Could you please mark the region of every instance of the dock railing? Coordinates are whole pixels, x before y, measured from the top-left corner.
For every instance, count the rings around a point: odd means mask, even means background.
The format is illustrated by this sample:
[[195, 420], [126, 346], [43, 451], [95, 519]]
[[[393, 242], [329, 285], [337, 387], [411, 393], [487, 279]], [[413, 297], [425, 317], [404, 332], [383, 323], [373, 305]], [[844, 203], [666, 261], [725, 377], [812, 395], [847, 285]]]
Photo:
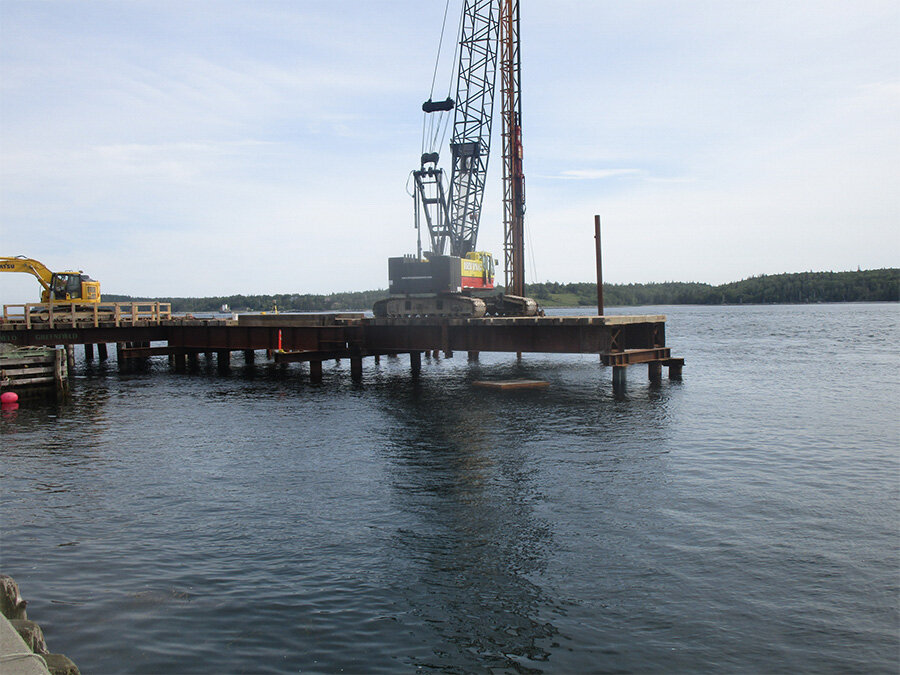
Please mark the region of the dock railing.
[[171, 318], [171, 304], [158, 302], [114, 302], [89, 305], [65, 305], [42, 303], [9, 304], [3, 306], [2, 320], [4, 324], [23, 325], [28, 329], [39, 328], [80, 327], [108, 325], [120, 326], [154, 325]]

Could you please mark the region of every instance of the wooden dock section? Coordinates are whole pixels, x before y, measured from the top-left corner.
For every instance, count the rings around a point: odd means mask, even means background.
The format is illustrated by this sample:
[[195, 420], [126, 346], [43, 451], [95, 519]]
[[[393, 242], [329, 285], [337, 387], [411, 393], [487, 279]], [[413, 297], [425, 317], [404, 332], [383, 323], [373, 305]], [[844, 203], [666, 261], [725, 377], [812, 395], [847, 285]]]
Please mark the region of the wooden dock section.
[[321, 381], [322, 361], [340, 358], [350, 359], [352, 379], [361, 379], [363, 358], [409, 353], [413, 373], [420, 370], [422, 353], [442, 352], [449, 357], [455, 352], [465, 352], [474, 360], [480, 352], [597, 354], [603, 363], [613, 367], [613, 386], [623, 387], [625, 369], [631, 364], [647, 363], [650, 380], [659, 380], [662, 365], [668, 367], [670, 378], [680, 378], [683, 359], [673, 358], [666, 344], [664, 315], [627, 316], [514, 317], [467, 319], [413, 318], [397, 319], [373, 318], [362, 313], [248, 314], [232, 319], [200, 319], [162, 314], [125, 321], [116, 317], [80, 319], [74, 316], [68, 324], [57, 314], [52, 322], [10, 318], [5, 311], [0, 327], [0, 342], [16, 345], [84, 345], [86, 358], [93, 358], [93, 345], [97, 345], [101, 359], [106, 358], [106, 344], [116, 343], [120, 363], [133, 359], [168, 354], [176, 370], [185, 369], [185, 360], [199, 353], [218, 353], [220, 366], [227, 366], [232, 351], [242, 351], [250, 362], [255, 351], [264, 350], [277, 362], [308, 362], [312, 381]]
[[68, 390], [68, 361], [65, 350], [51, 347], [38, 347], [34, 346], [16, 347], [0, 343], [0, 391], [15, 391], [19, 396], [36, 395], [54, 395], [65, 394]]

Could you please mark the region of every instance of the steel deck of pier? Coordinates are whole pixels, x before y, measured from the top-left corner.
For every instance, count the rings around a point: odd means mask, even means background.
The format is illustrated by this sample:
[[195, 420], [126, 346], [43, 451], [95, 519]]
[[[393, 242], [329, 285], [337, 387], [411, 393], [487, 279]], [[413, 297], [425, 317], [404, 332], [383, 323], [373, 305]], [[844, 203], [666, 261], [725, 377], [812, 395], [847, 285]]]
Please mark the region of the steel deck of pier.
[[[326, 314], [267, 314], [241, 315], [236, 319], [199, 319], [184, 317], [127, 326], [64, 324], [38, 328], [7, 322], [0, 324], [0, 342], [26, 345], [118, 343], [120, 360], [169, 353], [177, 358], [201, 352], [220, 352], [265, 350], [272, 353], [276, 361], [319, 361], [345, 357], [361, 365], [350, 372], [360, 374], [362, 357], [406, 353], [417, 356], [422, 352], [435, 351], [451, 352], [570, 353], [597, 353], [605, 364], [621, 369], [633, 363], [650, 363], [652, 379], [654, 364], [669, 366], [671, 375], [679, 376], [683, 359], [673, 359], [665, 342], [665, 317], [661, 315], [631, 316], [525, 317], [506, 318], [452, 319], [426, 318], [376, 319], [357, 313], [334, 313]], [[166, 342], [165, 346], [150, 346], [150, 342]]]

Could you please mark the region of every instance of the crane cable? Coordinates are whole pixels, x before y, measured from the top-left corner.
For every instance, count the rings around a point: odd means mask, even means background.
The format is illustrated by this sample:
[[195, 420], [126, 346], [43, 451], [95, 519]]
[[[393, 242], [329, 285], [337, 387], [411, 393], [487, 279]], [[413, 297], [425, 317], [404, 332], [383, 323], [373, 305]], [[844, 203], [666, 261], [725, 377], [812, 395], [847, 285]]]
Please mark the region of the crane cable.
[[[439, 111], [437, 122], [435, 121], [433, 113], [423, 113], [423, 122], [422, 153], [426, 153], [426, 147], [429, 152], [435, 152], [435, 144], [444, 114], [444, 111]], [[429, 94], [429, 100], [433, 100], [435, 86], [441, 57], [443, 41], [449, 9], [450, 0], [446, 0], [445, 5], [440, 36], [435, 61], [431, 86]]]
[[439, 63], [440, 55], [442, 49], [442, 45], [446, 24], [450, 0], [446, 0], [442, 24], [441, 32], [439, 40], [438, 51], [435, 64], [429, 97], [433, 97]]
[[[538, 283], [538, 275], [534, 253], [534, 248], [531, 233], [531, 227], [527, 228], [524, 228], [524, 232], [527, 243], [528, 254], [530, 259], [530, 265], [527, 269], [525, 277], [530, 276], [532, 283]], [[527, 283], [526, 279], [523, 279], [523, 283]]]
[[[457, 34], [458, 38], [456, 41], [452, 63], [458, 65], [458, 58], [461, 44], [465, 11], [461, 12]], [[452, 94], [453, 83], [457, 79], [456, 66], [451, 72], [447, 90], [447, 98], [450, 98]], [[445, 119], [439, 147], [442, 147], [446, 138], [447, 132], [450, 126], [450, 115], [448, 114]]]

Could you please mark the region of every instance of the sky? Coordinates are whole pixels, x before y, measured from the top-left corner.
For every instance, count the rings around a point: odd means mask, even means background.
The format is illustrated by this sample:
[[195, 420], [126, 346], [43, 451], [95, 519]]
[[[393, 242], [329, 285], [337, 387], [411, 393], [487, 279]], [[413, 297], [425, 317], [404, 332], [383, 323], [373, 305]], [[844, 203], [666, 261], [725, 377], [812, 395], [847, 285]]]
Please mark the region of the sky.
[[[329, 292], [387, 288], [387, 258], [415, 251], [416, 237], [407, 182], [421, 155], [422, 103], [430, 94], [445, 3], [441, 0], [237, 0], [0, 0], [0, 249], [3, 255], [28, 255], [56, 270], [83, 269], [108, 292], [150, 297]], [[604, 280], [613, 283], [668, 281], [727, 282], [759, 274], [900, 267], [900, 3], [874, 1], [701, 1], [521, 0], [523, 142], [526, 183], [526, 281], [594, 281], [593, 216], [602, 218]], [[502, 259], [501, 161], [498, 142], [491, 159], [478, 247]], [[446, 96], [461, 0], [449, 0], [449, 27], [434, 96]], [[7, 303], [37, 300], [37, 282], [26, 275], [2, 274], [0, 300]]]

